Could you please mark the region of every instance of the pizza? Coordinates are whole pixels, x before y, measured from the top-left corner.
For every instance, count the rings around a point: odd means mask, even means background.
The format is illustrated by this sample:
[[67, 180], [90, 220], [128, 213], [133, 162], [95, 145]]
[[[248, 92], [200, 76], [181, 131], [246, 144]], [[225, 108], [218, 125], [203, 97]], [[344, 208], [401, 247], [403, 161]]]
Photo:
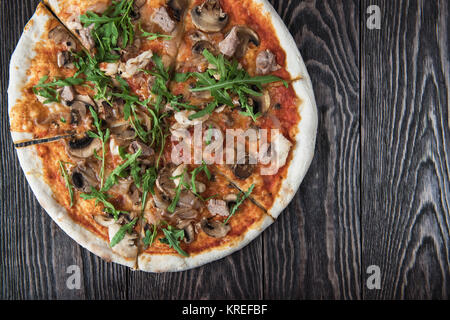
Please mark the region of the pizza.
[[46, 0], [38, 5], [36, 12], [26, 26], [11, 60], [8, 96], [11, 135], [24, 173], [40, 204], [60, 227], [78, 243], [103, 259], [148, 272], [166, 272], [190, 269], [224, 257], [246, 245], [275, 221], [294, 196], [312, 160], [317, 128], [317, 114], [312, 87], [306, 68], [294, 41], [274, 9], [264, 0]]

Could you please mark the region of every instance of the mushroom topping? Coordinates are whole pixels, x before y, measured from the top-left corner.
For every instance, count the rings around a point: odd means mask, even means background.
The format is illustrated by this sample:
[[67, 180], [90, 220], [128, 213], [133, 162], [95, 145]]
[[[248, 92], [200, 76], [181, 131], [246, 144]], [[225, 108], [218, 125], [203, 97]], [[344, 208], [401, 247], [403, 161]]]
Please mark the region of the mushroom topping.
[[252, 175], [255, 169], [255, 165], [253, 165], [257, 162], [253, 161], [248, 155], [242, 159], [232, 166], [232, 170], [235, 176], [240, 179], [242, 180], [246, 179]]
[[167, 210], [167, 209], [170, 204], [166, 197], [162, 193], [159, 188], [155, 188], [155, 192], [152, 196], [156, 207], [164, 211]]
[[75, 188], [83, 192], [87, 193], [91, 192], [90, 188], [98, 186], [98, 180], [96, 175], [93, 169], [84, 165], [79, 165], [72, 171], [71, 178], [72, 182]]
[[128, 59], [126, 63], [122, 63], [120, 64], [118, 69], [119, 73], [124, 78], [130, 78], [140, 71], [138, 69], [142, 69], [147, 66], [151, 59], [153, 55], [152, 51], [150, 50], [149, 50], [142, 53], [138, 56], [134, 58]]
[[87, 158], [93, 155], [95, 151], [101, 150], [102, 145], [101, 141], [97, 138], [92, 138], [87, 135], [79, 139], [76, 138], [69, 141], [67, 145], [68, 149], [68, 153], [72, 156], [80, 158]]
[[194, 228], [192, 224], [191, 223], [183, 229], [184, 231], [184, 242], [187, 244], [191, 243], [194, 240], [195, 234]]
[[207, 0], [202, 4], [193, 8], [191, 12], [193, 24], [202, 31], [207, 32], [219, 32], [227, 25], [229, 18], [228, 14], [223, 11], [218, 0]]
[[254, 96], [251, 98], [253, 105], [254, 112], [260, 112], [264, 114], [265, 113], [270, 109], [270, 105], [271, 101], [270, 96], [268, 90], [263, 90], [262, 95], [260, 96]]
[[265, 75], [278, 70], [282, 67], [276, 63], [276, 56], [269, 50], [265, 50], [261, 52], [257, 55], [256, 62], [256, 73], [260, 75]]
[[114, 218], [106, 215], [97, 215], [93, 216], [94, 220], [99, 224], [104, 227], [108, 227], [114, 224], [115, 223]]
[[175, 196], [175, 190], [176, 186], [173, 179], [171, 179], [172, 175], [172, 168], [169, 166], [165, 166], [160, 171], [157, 178], [156, 183], [157, 188], [163, 193], [166, 197], [171, 198]]
[[71, 124], [76, 125], [80, 124], [80, 123], [82, 119], [86, 119], [87, 108], [85, 103], [81, 101], [75, 100], [77, 101], [73, 101], [70, 105], [71, 115]]
[[[138, 247], [137, 249], [136, 240], [138, 236], [134, 231], [132, 234], [126, 232], [124, 238], [118, 243], [112, 247], [112, 251], [116, 252], [125, 258], [130, 259], [134, 259], [137, 255]], [[108, 227], [108, 231], [110, 242], [120, 229], [122, 225], [115, 223]]]
[[64, 44], [69, 50], [74, 49], [76, 49], [76, 44], [75, 40], [71, 37], [70, 33], [62, 26], [58, 26], [54, 28], [48, 33], [48, 38], [54, 40], [56, 44]]
[[225, 216], [225, 217], [229, 215], [229, 209], [228, 209], [226, 201], [222, 200], [220, 200], [212, 199], [208, 201], [208, 203], [207, 207], [209, 211], [212, 215], [216, 215]]
[[151, 18], [151, 21], [156, 24], [164, 31], [168, 33], [170, 33], [174, 30], [176, 26], [176, 22], [172, 20], [168, 13], [166, 8], [164, 7], [159, 7], [154, 13]]
[[225, 55], [230, 57], [234, 56], [239, 59], [243, 57], [248, 49], [249, 43], [253, 43], [255, 46], [259, 46], [260, 42], [260, 38], [256, 32], [250, 28], [245, 26], [234, 26], [231, 30], [227, 35], [224, 40], [219, 43], [219, 48], [221, 52]]
[[203, 219], [201, 222], [201, 228], [208, 236], [216, 238], [222, 238], [226, 236], [231, 229], [231, 227], [227, 224], [223, 224], [222, 222], [214, 220], [208, 219]]
[[206, 49], [214, 55], [216, 55], [218, 54], [217, 50], [214, 45], [210, 42], [205, 40], [201, 40], [197, 42], [196, 42], [192, 48], [192, 52], [195, 54], [203, 56], [203, 51]]
[[61, 68], [63, 67], [72, 69], [74, 66], [72, 62], [74, 62], [73, 61], [72, 57], [69, 51], [59, 51], [57, 55], [57, 63], [59, 68]]
[[176, 21], [180, 22], [183, 15], [184, 11], [187, 7], [188, 3], [187, 4], [187, 0], [168, 0], [167, 5], [170, 10], [172, 15]]

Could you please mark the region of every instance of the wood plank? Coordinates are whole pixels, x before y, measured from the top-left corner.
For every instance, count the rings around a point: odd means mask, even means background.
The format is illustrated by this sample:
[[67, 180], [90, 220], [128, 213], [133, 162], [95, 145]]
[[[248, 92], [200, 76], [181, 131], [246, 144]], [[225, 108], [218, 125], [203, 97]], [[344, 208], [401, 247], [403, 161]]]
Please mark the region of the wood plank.
[[319, 114], [319, 127], [315, 156], [312, 165], [295, 198], [288, 208], [274, 225], [264, 235], [264, 298], [271, 299], [360, 299], [360, 240], [359, 159], [360, 154], [359, 139], [359, 72], [359, 1], [280, 1], [271, 1], [286, 23], [297, 43], [307, 67], [313, 83]]
[[[82, 248], [70, 238], [56, 225], [39, 205], [27, 183], [16, 157], [9, 131], [9, 119], [7, 111], [7, 90], [9, 74], [9, 68], [1, 68], [1, 103], [2, 107], [1, 128], [1, 189], [2, 198], [0, 211], [1, 267], [1, 297], [11, 299], [110, 299], [126, 298], [126, 289], [128, 269], [117, 265], [106, 263]], [[33, 13], [39, 1], [29, 0], [18, 4], [12, 1], [3, 1], [1, 7], [2, 24], [1, 29], [1, 66], [9, 66], [10, 57], [26, 23]], [[70, 265], [79, 265], [82, 274], [81, 288], [77, 290], [69, 290], [65, 284], [69, 274], [65, 273]]]
[[379, 5], [382, 15], [381, 30], [371, 30], [364, 28], [362, 35], [362, 84], [362, 160], [363, 166], [362, 189], [363, 271], [372, 264], [381, 267], [381, 290], [369, 290], [365, 287], [363, 296], [367, 299], [448, 299], [450, 287], [450, 260], [449, 256], [450, 238], [449, 226], [450, 216], [450, 160], [449, 99], [449, 31], [448, 27], [449, 5], [447, 0], [426, 1], [418, 0], [405, 1], [363, 0], [363, 11], [370, 5]]

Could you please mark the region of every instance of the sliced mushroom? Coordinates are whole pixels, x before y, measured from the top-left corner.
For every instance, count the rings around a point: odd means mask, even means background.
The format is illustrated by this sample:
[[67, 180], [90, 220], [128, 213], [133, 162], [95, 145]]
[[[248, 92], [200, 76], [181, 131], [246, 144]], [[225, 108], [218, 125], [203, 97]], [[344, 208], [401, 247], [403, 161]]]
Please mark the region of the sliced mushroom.
[[190, 224], [183, 228], [184, 232], [184, 242], [187, 244], [191, 243], [194, 239], [195, 235], [195, 231], [193, 226], [190, 222]]
[[156, 207], [164, 211], [167, 210], [167, 209], [170, 204], [166, 197], [164, 195], [160, 190], [159, 188], [155, 188], [155, 192], [152, 196]]
[[[132, 234], [126, 233], [123, 239], [119, 243], [112, 247], [113, 251], [119, 254], [123, 257], [129, 259], [134, 259], [137, 255], [138, 247], [137, 249], [136, 240], [138, 236], [134, 231]], [[120, 229], [122, 226], [116, 223], [108, 227], [108, 231], [110, 242]]]
[[64, 44], [67, 48], [69, 50], [74, 49], [75, 51], [76, 47], [76, 43], [75, 40], [71, 37], [70, 33], [62, 26], [58, 26], [54, 28], [48, 33], [48, 38], [55, 41], [56, 44]]
[[240, 179], [242, 180], [246, 179], [252, 175], [255, 169], [255, 165], [253, 164], [257, 163], [247, 155], [242, 159], [232, 166], [232, 170], [235, 176]]
[[234, 26], [231, 30], [227, 35], [224, 40], [219, 43], [219, 48], [221, 52], [225, 55], [230, 56], [234, 56], [239, 59], [243, 57], [247, 50], [250, 43], [252, 43], [256, 46], [260, 46], [260, 39], [257, 33], [252, 29], [246, 26]]
[[108, 227], [114, 224], [115, 222], [114, 218], [107, 215], [95, 215], [93, 217], [96, 222], [102, 226], [107, 227]]
[[254, 96], [250, 99], [252, 99], [253, 107], [255, 113], [259, 112], [264, 114], [265, 113], [270, 109], [270, 105], [271, 101], [270, 96], [268, 90], [263, 90], [262, 95], [260, 96]]
[[72, 171], [71, 178], [72, 182], [75, 188], [83, 192], [90, 193], [91, 191], [91, 187], [95, 187], [98, 185], [98, 181], [97, 176], [92, 168], [84, 165], [79, 165]]
[[231, 227], [227, 224], [223, 224], [222, 222], [210, 219], [203, 219], [201, 222], [201, 229], [209, 236], [216, 238], [222, 238], [226, 236], [231, 229]]
[[188, 5], [188, 1], [186, 0], [167, 0], [167, 5], [170, 10], [171, 15], [173, 16], [176, 21], [180, 22], [183, 15]]
[[196, 42], [192, 48], [192, 52], [195, 54], [204, 56], [203, 55], [203, 53], [205, 49], [207, 50], [214, 55], [217, 55], [218, 53], [217, 49], [215, 47], [211, 42], [205, 40], [201, 40], [197, 42]]
[[102, 145], [101, 141], [97, 138], [92, 138], [87, 135], [79, 139], [75, 138], [69, 141], [67, 145], [68, 147], [68, 153], [72, 156], [79, 158], [87, 158], [94, 155], [94, 151], [101, 149]]
[[202, 4], [193, 8], [191, 12], [193, 24], [202, 31], [207, 32], [219, 32], [224, 29], [228, 22], [229, 18], [228, 14], [223, 11], [218, 0], [207, 0]]
[[162, 192], [162, 194], [169, 198], [171, 198], [175, 196], [175, 190], [176, 186], [173, 180], [172, 178], [171, 180], [173, 168], [170, 166], [165, 166], [159, 172], [158, 177], [156, 181], [156, 185], [158, 189]]
[[57, 55], [57, 63], [59, 68], [65, 67], [66, 68], [73, 68], [74, 66], [72, 56], [69, 51], [59, 51]]

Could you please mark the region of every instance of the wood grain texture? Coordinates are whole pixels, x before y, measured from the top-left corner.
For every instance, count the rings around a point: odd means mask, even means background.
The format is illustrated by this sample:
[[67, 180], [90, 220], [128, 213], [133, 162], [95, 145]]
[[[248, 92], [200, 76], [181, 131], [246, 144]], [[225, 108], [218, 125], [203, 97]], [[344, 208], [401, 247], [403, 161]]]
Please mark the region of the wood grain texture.
[[449, 31], [448, 27], [449, 1], [397, 1], [363, 1], [364, 6], [377, 5], [382, 9], [382, 29], [363, 32], [362, 51], [363, 84], [362, 121], [362, 162], [364, 166], [362, 182], [363, 271], [372, 264], [381, 267], [381, 290], [364, 290], [364, 298], [448, 299], [450, 292], [449, 224], [450, 218], [450, 170], [449, 89]]
[[275, 9], [279, 12], [296, 41], [312, 79], [319, 115], [319, 126], [315, 156], [310, 169], [295, 198], [276, 223], [264, 235], [264, 265], [265, 269], [264, 298], [273, 299], [360, 299], [360, 229], [359, 214], [360, 210], [359, 191], [359, 120], [360, 116], [359, 99], [359, 38], [359, 1], [272, 1]]
[[[311, 167], [295, 198], [276, 223], [244, 249], [228, 257], [196, 269], [180, 273], [154, 274], [135, 272], [121, 266], [105, 262], [78, 245], [56, 226], [39, 205], [31, 191], [19, 166], [9, 133], [7, 102], [8, 68], [1, 67], [1, 129], [0, 276], [0, 298], [7, 299], [328, 299], [449, 298], [450, 284], [450, 234], [449, 230], [450, 196], [450, 135], [448, 35], [449, 0], [300, 0], [270, 0], [296, 40], [312, 79], [319, 112], [319, 129], [315, 156]], [[8, 66], [11, 55], [26, 23], [36, 8], [37, 0], [1, 1], [0, 60], [2, 66]], [[370, 30], [365, 27], [367, 6], [380, 5], [383, 17], [381, 30]], [[366, 268], [371, 265], [381, 266], [382, 290], [366, 289]], [[68, 290], [66, 268], [71, 265], [79, 265], [82, 275], [81, 290]]]

